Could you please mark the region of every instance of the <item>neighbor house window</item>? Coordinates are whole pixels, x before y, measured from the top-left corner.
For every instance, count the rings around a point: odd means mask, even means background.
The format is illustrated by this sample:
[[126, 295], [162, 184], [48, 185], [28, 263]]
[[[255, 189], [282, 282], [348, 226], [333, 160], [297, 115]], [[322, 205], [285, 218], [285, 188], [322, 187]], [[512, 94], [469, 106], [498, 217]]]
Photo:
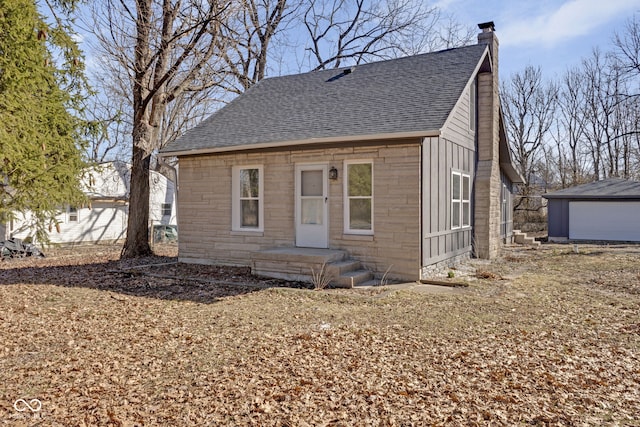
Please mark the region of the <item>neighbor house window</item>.
[[233, 177], [232, 190], [233, 194], [232, 217], [232, 226], [233, 230], [242, 231], [263, 231], [263, 169], [261, 165], [259, 166], [245, 166], [233, 168]]
[[172, 204], [170, 203], [162, 203], [161, 206], [162, 215], [165, 216], [171, 216], [172, 210]]
[[76, 207], [69, 206], [68, 209], [68, 222], [78, 222], [78, 211]]
[[452, 172], [452, 187], [451, 210], [451, 228], [453, 229], [470, 226], [470, 176], [468, 175], [457, 172]]
[[345, 232], [359, 234], [373, 234], [373, 163], [370, 161], [350, 161], [345, 163]]
[[476, 125], [476, 84], [475, 79], [471, 83], [469, 89], [469, 128], [471, 131], [475, 131]]

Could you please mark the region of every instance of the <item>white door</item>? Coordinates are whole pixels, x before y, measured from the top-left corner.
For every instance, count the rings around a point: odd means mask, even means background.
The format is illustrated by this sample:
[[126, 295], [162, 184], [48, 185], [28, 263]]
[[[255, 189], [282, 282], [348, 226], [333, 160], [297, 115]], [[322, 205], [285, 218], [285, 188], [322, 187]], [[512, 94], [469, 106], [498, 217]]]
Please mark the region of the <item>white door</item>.
[[569, 202], [569, 239], [598, 240], [625, 241], [640, 241], [640, 202], [586, 201], [582, 202]]
[[296, 165], [296, 246], [301, 247], [328, 248], [327, 181], [327, 165]]

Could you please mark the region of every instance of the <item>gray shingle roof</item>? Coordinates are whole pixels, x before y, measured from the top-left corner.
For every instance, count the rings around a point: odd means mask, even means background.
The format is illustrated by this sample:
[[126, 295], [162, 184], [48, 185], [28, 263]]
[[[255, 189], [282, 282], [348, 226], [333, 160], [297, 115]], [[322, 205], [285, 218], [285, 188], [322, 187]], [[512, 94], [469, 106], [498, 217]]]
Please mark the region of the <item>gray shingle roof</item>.
[[640, 182], [616, 178], [611, 178], [603, 180], [564, 189], [542, 195], [548, 199], [640, 199]]
[[344, 137], [348, 139], [359, 136], [413, 132], [431, 132], [440, 130], [484, 54], [487, 45], [473, 45], [465, 47], [397, 59], [359, 65], [350, 73], [346, 74], [343, 68], [265, 79], [256, 85], [163, 149], [162, 153], [215, 150], [241, 146]]

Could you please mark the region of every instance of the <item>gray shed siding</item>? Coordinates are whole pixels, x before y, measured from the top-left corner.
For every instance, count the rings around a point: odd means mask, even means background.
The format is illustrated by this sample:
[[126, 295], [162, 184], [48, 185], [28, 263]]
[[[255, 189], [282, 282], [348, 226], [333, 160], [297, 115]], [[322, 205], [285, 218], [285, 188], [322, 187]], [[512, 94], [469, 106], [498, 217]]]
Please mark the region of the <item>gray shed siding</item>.
[[549, 199], [547, 207], [548, 217], [548, 235], [550, 239], [554, 238], [565, 239], [569, 239], [569, 199]]
[[602, 201], [635, 202], [640, 200], [635, 198], [623, 199], [586, 198], [549, 198], [547, 207], [548, 217], [548, 238], [551, 240], [561, 241], [570, 239], [570, 203], [578, 201], [582, 202], [587, 201]]

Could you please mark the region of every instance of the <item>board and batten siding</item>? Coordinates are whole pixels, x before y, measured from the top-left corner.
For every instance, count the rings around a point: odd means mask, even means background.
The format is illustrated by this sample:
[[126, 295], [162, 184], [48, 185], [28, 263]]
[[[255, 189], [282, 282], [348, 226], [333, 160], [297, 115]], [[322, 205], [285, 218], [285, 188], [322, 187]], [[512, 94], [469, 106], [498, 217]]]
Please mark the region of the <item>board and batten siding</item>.
[[473, 225], [473, 183], [475, 171], [475, 126], [470, 125], [470, 96], [477, 96], [470, 92], [471, 82], [468, 83], [442, 129], [440, 137], [425, 138], [423, 142], [422, 157], [423, 166], [422, 189], [422, 275], [428, 274], [427, 267], [458, 257], [472, 253], [472, 226], [451, 230], [451, 199], [452, 195], [451, 182], [452, 172], [457, 172], [471, 176], [471, 205], [470, 220]]
[[[178, 194], [179, 258], [183, 262], [250, 266], [251, 252], [277, 247], [295, 247], [295, 166], [302, 164], [324, 164], [339, 171], [338, 180], [329, 180], [328, 193], [329, 248], [346, 250], [353, 259], [361, 261], [364, 267], [380, 276], [389, 268], [388, 277], [409, 280], [419, 279], [420, 263], [420, 140], [414, 139], [348, 145], [330, 145], [319, 148], [306, 148], [252, 152], [240, 152], [198, 156], [184, 156], [180, 158], [180, 190]], [[344, 230], [344, 163], [348, 160], [369, 160], [373, 162], [373, 207], [374, 233], [370, 235], [347, 234]], [[232, 231], [232, 167], [244, 165], [262, 165], [264, 180], [264, 226], [262, 232]]]
[[[422, 266], [426, 267], [471, 252], [471, 243], [472, 227], [464, 227], [452, 230], [451, 223], [451, 178], [452, 172], [459, 172], [469, 175], [473, 180], [475, 154], [473, 150], [444, 139], [434, 138], [425, 138], [423, 149], [423, 213]], [[473, 209], [471, 205], [471, 221], [473, 217]]]
[[[501, 171], [501, 183], [502, 187], [501, 192], [501, 235], [505, 242], [510, 241], [513, 234], [513, 184], [507, 176]], [[506, 198], [506, 204], [505, 201], [505, 196]]]

